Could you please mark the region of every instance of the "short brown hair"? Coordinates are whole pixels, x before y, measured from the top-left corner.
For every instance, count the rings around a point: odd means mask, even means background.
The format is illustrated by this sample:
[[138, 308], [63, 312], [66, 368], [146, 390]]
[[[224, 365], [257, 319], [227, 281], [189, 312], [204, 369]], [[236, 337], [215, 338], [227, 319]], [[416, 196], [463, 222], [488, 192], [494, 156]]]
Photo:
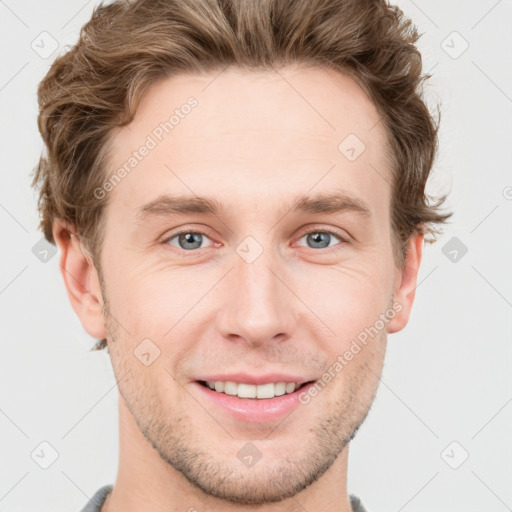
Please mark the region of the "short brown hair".
[[421, 36], [399, 8], [380, 0], [118, 0], [108, 5], [101, 3], [94, 9], [91, 19], [81, 30], [77, 44], [54, 62], [38, 89], [39, 109], [38, 125], [47, 150], [34, 170], [33, 186], [40, 186], [39, 204], [41, 227], [47, 240], [53, 243], [52, 226], [54, 219], [59, 218], [71, 224], [90, 250], [98, 267], [106, 199], [98, 200], [92, 192], [105, 181], [109, 136], [114, 128], [132, 122], [142, 95], [155, 80], [180, 73], [209, 72], [232, 66], [248, 69], [270, 69], [291, 64], [308, 64], [337, 70], [353, 78], [373, 101], [381, 116], [388, 136], [387, 150], [392, 162], [393, 186], [391, 210], [394, 255], [397, 265], [403, 265], [408, 242], [415, 233], [423, 230], [426, 242], [433, 242], [440, 230], [434, 225], [444, 223], [452, 214], [438, 211], [446, 196], [432, 203], [424, 191], [437, 152], [439, 119], [435, 122], [422, 97], [422, 84], [430, 75], [422, 75], [422, 58], [414, 44]]

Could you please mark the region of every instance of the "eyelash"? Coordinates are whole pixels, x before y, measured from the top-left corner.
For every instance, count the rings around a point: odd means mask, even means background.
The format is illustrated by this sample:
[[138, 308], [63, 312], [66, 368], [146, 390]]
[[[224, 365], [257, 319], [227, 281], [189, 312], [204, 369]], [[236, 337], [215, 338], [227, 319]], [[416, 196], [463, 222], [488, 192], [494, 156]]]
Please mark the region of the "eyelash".
[[[342, 236], [337, 232], [333, 230], [329, 229], [320, 229], [316, 228], [302, 233], [299, 240], [306, 235], [313, 233], [326, 233], [334, 236], [340, 239], [340, 243], [332, 247], [328, 247], [316, 250], [319, 251], [323, 251], [328, 253], [336, 252], [342, 249], [340, 246], [343, 246], [350, 242], [346, 238]], [[170, 236], [165, 238], [162, 242], [163, 244], [167, 244], [173, 239], [183, 234], [200, 234], [205, 236], [211, 239], [208, 234], [204, 231], [200, 229], [186, 229], [175, 233]], [[179, 248], [175, 248], [181, 251], [191, 253], [197, 252], [201, 249], [190, 250], [192, 251], [186, 251]]]

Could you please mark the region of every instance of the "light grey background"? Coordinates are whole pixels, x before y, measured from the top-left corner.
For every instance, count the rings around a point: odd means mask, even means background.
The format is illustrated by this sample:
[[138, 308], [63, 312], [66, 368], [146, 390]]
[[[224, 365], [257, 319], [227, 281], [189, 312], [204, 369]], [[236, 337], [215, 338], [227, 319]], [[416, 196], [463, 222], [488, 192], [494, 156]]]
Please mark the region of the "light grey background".
[[[398, 4], [423, 32], [419, 45], [424, 57], [424, 69], [434, 72], [427, 91], [430, 102], [442, 101], [441, 147], [429, 193], [451, 192], [448, 206], [457, 212], [437, 244], [425, 248], [413, 313], [406, 330], [390, 336], [381, 386], [371, 412], [350, 448], [348, 491], [359, 495], [370, 512], [385, 512], [446, 510], [457, 511], [504, 511], [512, 507], [512, 389], [511, 385], [512, 255], [512, 123], [511, 0], [479, 0], [448, 2], [439, 0], [426, 2], [402, 1]], [[43, 145], [36, 126], [36, 88], [56, 56], [76, 40], [80, 28], [88, 19], [96, 2], [0, 0], [0, 34], [1, 168], [0, 205], [2, 260], [0, 268], [1, 344], [0, 426], [1, 430], [0, 511], [78, 511], [100, 486], [115, 481], [118, 453], [117, 389], [107, 353], [89, 353], [94, 341], [83, 330], [68, 301], [55, 255], [43, 264], [32, 251], [43, 235], [37, 230], [36, 196], [30, 187], [29, 173], [36, 164]], [[442, 251], [454, 236], [469, 250], [454, 263]], [[49, 443], [59, 456], [47, 470], [38, 465], [51, 462], [51, 449], [41, 443]], [[47, 59], [39, 53], [50, 50], [53, 38], [59, 46]]]

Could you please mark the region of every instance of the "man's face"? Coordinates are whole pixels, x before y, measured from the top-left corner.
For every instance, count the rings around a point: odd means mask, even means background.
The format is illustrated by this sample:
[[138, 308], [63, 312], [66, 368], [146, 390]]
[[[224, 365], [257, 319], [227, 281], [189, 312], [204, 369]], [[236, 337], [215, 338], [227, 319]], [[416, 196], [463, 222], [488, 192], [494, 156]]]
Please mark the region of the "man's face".
[[[377, 322], [392, 306], [394, 293], [400, 284], [400, 271], [394, 265], [390, 230], [391, 172], [385, 156], [385, 132], [375, 107], [351, 78], [323, 70], [288, 68], [275, 73], [227, 70], [202, 76], [183, 75], [158, 82], [145, 94], [133, 122], [113, 134], [110, 173], [122, 167], [144, 143], [151, 149], [109, 193], [101, 261], [104, 282], [103, 297], [110, 311], [106, 325], [109, 351], [123, 401], [142, 432], [163, 459], [206, 493], [239, 503], [275, 501], [297, 494], [329, 469], [367, 415], [375, 395], [385, 352], [387, 332], [398, 330], [398, 313], [394, 320]], [[320, 381], [329, 370], [334, 376], [313, 396], [300, 391], [274, 398], [238, 398], [209, 389], [198, 381], [215, 380], [252, 384]], [[369, 210], [365, 212], [350, 205], [337, 212], [292, 209], [294, 201], [341, 193]], [[171, 211], [163, 196], [213, 199], [222, 209], [216, 213]], [[156, 128], [177, 110], [179, 120], [168, 134]], [[191, 96], [198, 101], [192, 108], [180, 109]], [[373, 329], [363, 344], [361, 333]], [[349, 362], [343, 355], [350, 350], [354, 355]], [[252, 393], [251, 386], [236, 388]]]

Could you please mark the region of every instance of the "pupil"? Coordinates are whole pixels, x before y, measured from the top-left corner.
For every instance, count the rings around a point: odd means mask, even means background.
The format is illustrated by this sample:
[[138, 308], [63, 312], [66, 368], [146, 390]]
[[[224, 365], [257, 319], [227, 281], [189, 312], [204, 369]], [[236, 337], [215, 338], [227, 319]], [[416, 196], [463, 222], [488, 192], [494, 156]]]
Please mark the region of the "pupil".
[[[201, 243], [200, 237], [203, 236], [199, 233], [187, 233], [180, 235], [180, 242], [185, 242], [185, 247], [182, 247], [187, 250], [194, 249], [200, 247]], [[186, 244], [193, 244], [193, 247], [188, 246], [187, 248]]]
[[322, 243], [322, 238], [323, 240], [323, 241], [328, 243], [330, 235], [327, 233], [314, 233], [310, 235], [310, 237], [314, 244]]

